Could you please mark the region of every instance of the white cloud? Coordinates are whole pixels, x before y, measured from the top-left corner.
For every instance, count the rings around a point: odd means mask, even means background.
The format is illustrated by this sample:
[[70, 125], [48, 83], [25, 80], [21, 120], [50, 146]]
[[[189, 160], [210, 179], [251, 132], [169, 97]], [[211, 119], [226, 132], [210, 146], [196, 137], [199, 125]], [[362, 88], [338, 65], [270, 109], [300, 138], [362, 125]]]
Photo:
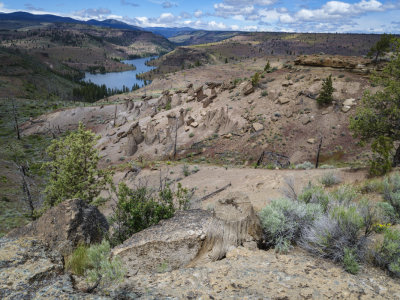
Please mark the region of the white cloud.
[[198, 18], [202, 17], [203, 13], [201, 10], [196, 10], [193, 15], [197, 18]]
[[171, 13], [162, 13], [158, 19], [157, 20], [158, 23], [171, 23], [175, 21], [176, 19], [176, 17]]
[[222, 30], [227, 29], [227, 26], [223, 23], [221, 22], [212, 21], [208, 22], [208, 28], [211, 29], [218, 30]]
[[107, 17], [111, 14], [111, 10], [110, 10], [106, 8], [96, 8], [98, 9], [88, 8], [90, 9], [85, 9], [77, 11], [74, 12], [73, 15], [79, 17], [83, 19], [91, 19], [89, 18], [102, 19]]
[[218, 4], [214, 4], [215, 14], [217, 16], [223, 17], [224, 18], [228, 18], [235, 15], [249, 15], [254, 13], [254, 7], [253, 5], [245, 6], [238, 7], [238, 6], [223, 4], [225, 3], [216, 3]]

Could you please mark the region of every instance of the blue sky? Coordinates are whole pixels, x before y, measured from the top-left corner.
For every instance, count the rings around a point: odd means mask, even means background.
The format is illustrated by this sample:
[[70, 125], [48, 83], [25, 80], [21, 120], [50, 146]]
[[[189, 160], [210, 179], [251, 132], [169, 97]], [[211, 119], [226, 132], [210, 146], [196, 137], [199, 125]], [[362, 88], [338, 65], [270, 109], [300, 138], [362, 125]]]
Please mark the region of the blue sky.
[[111, 18], [142, 27], [156, 26], [167, 27], [180, 27], [187, 26], [195, 28], [214, 30], [276, 31], [297, 32], [333, 32], [400, 33], [400, 0], [351, 0], [335, 1], [313, 0], [213, 0], [190, 1], [186, 0], [83, 0], [0, 0], [0, 12], [25, 11], [38, 14], [43, 13], [49, 13], [81, 19], [97, 19], [101, 20]]

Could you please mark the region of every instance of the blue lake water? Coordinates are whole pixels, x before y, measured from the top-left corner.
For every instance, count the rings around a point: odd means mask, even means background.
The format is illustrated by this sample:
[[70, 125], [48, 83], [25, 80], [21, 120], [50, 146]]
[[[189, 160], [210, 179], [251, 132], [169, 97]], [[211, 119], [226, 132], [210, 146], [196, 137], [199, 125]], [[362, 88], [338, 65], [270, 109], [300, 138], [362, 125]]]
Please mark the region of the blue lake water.
[[157, 57], [148, 57], [142, 58], [121, 61], [124, 63], [136, 66], [136, 70], [132, 70], [120, 72], [113, 72], [102, 74], [92, 74], [88, 72], [85, 72], [85, 77], [83, 80], [87, 82], [91, 81], [93, 83], [100, 85], [105, 84], [109, 88], [113, 89], [116, 88], [121, 89], [125, 86], [131, 89], [133, 85], [137, 83], [142, 88], [144, 81], [136, 78], [136, 74], [138, 74], [149, 71], [155, 68], [155, 67], [145, 65], [145, 63], [151, 59]]

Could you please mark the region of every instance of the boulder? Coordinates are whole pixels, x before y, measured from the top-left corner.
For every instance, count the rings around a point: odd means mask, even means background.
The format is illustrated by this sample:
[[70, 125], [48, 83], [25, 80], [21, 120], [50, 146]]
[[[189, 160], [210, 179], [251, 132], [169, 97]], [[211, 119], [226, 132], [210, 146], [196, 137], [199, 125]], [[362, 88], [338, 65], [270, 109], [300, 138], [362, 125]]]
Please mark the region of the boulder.
[[171, 101], [171, 107], [173, 108], [182, 104], [182, 102], [180, 94], [177, 94], [177, 93], [173, 95]]
[[121, 245], [112, 250], [113, 255], [119, 255], [128, 271], [128, 276], [138, 273], [154, 272], [164, 264], [170, 270], [204, 264], [211, 261], [215, 261], [223, 258], [229, 250], [239, 246], [254, 248], [256, 243], [262, 238], [262, 230], [257, 216], [247, 198], [242, 194], [231, 194], [217, 203], [213, 214], [207, 211], [197, 209], [177, 212], [171, 219], [165, 220], [156, 225], [135, 234]]
[[32, 238], [19, 238], [15, 239], [3, 238], [0, 241], [0, 299], [111, 299], [91, 294], [87, 294], [74, 290], [70, 276], [63, 273], [63, 259], [59, 252], [49, 248], [43, 241]]
[[106, 219], [96, 207], [89, 205], [81, 199], [71, 199], [63, 202], [56, 206], [49, 209], [37, 220], [23, 227], [11, 231], [7, 236], [8, 238], [27, 237], [34, 237], [47, 243], [51, 249], [57, 250], [64, 256], [70, 254], [77, 245], [81, 243], [89, 244], [101, 242], [107, 232], [109, 227]]
[[246, 82], [242, 88], [242, 91], [243, 95], [248, 95], [254, 92], [254, 88], [251, 82], [247, 82], [247, 84]]

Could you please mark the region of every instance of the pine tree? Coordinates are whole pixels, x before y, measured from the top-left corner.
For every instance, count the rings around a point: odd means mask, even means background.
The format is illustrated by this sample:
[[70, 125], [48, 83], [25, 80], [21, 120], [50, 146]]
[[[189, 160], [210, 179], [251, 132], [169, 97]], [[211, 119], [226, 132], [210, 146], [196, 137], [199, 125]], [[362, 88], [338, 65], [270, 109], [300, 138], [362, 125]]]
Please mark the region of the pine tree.
[[318, 104], [321, 105], [328, 105], [332, 103], [333, 99], [333, 91], [334, 91], [332, 83], [332, 75], [330, 75], [325, 79], [323, 81], [322, 88], [320, 93], [316, 100], [317, 100]]

